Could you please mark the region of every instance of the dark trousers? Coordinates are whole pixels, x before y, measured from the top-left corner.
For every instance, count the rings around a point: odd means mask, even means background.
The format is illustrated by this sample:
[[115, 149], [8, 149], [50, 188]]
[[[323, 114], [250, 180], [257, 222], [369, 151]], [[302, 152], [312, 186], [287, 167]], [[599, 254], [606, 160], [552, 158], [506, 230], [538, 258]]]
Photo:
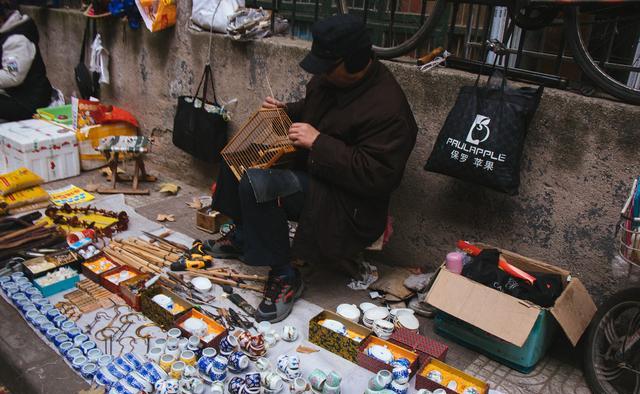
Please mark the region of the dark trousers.
[[31, 118], [34, 112], [34, 111], [24, 106], [11, 97], [0, 93], [0, 119], [8, 121], [17, 121]]
[[[239, 182], [228, 167], [223, 165], [217, 180], [212, 208], [232, 218], [236, 224], [236, 230], [232, 237], [233, 243], [243, 251], [245, 263], [255, 266], [270, 266], [276, 268], [289, 265], [291, 259], [288, 220], [297, 221], [303, 209], [305, 194], [308, 189], [308, 178], [305, 172], [290, 172], [286, 170], [262, 170], [258, 173], [253, 172], [251, 178], [245, 174]], [[294, 182], [297, 187], [292, 187], [291, 176], [295, 177]]]

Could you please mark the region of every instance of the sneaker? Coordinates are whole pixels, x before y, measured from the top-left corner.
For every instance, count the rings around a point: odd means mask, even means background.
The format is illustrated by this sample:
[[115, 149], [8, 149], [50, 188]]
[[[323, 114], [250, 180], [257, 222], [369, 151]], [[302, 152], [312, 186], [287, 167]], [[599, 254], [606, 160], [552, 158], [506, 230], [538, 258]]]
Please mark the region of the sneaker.
[[302, 295], [303, 287], [303, 283], [299, 272], [296, 270], [295, 276], [292, 279], [286, 276], [269, 275], [265, 288], [264, 297], [258, 308], [255, 316], [257, 321], [268, 321], [273, 323], [281, 321], [289, 315], [293, 308], [294, 302]]
[[242, 259], [243, 251], [235, 245], [230, 236], [228, 235], [216, 240], [208, 240], [204, 241], [203, 246], [205, 252], [211, 256], [215, 258], [224, 259]]

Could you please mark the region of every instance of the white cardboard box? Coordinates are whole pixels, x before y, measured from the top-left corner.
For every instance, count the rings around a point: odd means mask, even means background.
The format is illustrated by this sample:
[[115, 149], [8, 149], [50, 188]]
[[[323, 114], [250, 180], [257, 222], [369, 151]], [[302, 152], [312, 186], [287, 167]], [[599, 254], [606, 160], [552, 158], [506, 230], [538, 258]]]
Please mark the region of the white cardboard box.
[[47, 182], [74, 176], [80, 174], [80, 167], [77, 138], [74, 131], [40, 120], [31, 119], [22, 121], [0, 124], [0, 173], [10, 172], [20, 167], [26, 167], [40, 176]]

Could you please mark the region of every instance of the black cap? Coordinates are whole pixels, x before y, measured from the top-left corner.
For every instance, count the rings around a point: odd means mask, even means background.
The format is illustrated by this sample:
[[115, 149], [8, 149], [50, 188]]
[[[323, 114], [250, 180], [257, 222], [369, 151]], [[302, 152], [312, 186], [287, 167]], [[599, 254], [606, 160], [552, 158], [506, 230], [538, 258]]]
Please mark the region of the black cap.
[[362, 50], [371, 49], [372, 44], [364, 23], [361, 19], [352, 15], [337, 15], [325, 19], [314, 24], [312, 31], [313, 40], [312, 45], [311, 52], [300, 62], [300, 66], [306, 71], [312, 74], [321, 74], [330, 71], [340, 59], [345, 59], [350, 53], [362, 53]]

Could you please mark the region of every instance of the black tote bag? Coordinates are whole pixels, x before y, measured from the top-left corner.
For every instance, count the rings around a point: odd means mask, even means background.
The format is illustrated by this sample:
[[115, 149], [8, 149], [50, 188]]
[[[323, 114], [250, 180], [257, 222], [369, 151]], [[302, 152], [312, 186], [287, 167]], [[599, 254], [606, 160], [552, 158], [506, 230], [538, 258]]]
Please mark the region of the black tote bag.
[[529, 124], [537, 109], [544, 87], [534, 88], [527, 87], [517, 88], [510, 87], [503, 73], [495, 69], [494, 63], [494, 71], [485, 86], [479, 86], [479, 74], [474, 86], [465, 86], [460, 89], [457, 99], [440, 132], [424, 169], [482, 185], [510, 195], [517, 195], [520, 183], [520, 164], [525, 138]]
[[[207, 64], [197, 90], [193, 96], [180, 96], [174, 121], [173, 135], [172, 140], [174, 145], [198, 159], [211, 163], [217, 162], [221, 160], [220, 152], [227, 142], [227, 135], [228, 123], [223, 110], [218, 103], [215, 91], [213, 76], [211, 66]], [[207, 102], [207, 90], [210, 82], [213, 93], [213, 102]], [[203, 87], [202, 96], [199, 96], [201, 86]]]
[[[86, 99], [93, 97], [99, 98], [100, 93], [99, 90], [99, 76], [94, 72], [90, 72], [85, 63], [85, 51], [87, 44], [88, 37], [90, 34], [90, 19], [87, 19], [84, 33], [79, 61], [74, 70], [76, 82], [81, 98]], [[93, 34], [95, 38], [96, 28], [95, 20], [93, 20]]]

